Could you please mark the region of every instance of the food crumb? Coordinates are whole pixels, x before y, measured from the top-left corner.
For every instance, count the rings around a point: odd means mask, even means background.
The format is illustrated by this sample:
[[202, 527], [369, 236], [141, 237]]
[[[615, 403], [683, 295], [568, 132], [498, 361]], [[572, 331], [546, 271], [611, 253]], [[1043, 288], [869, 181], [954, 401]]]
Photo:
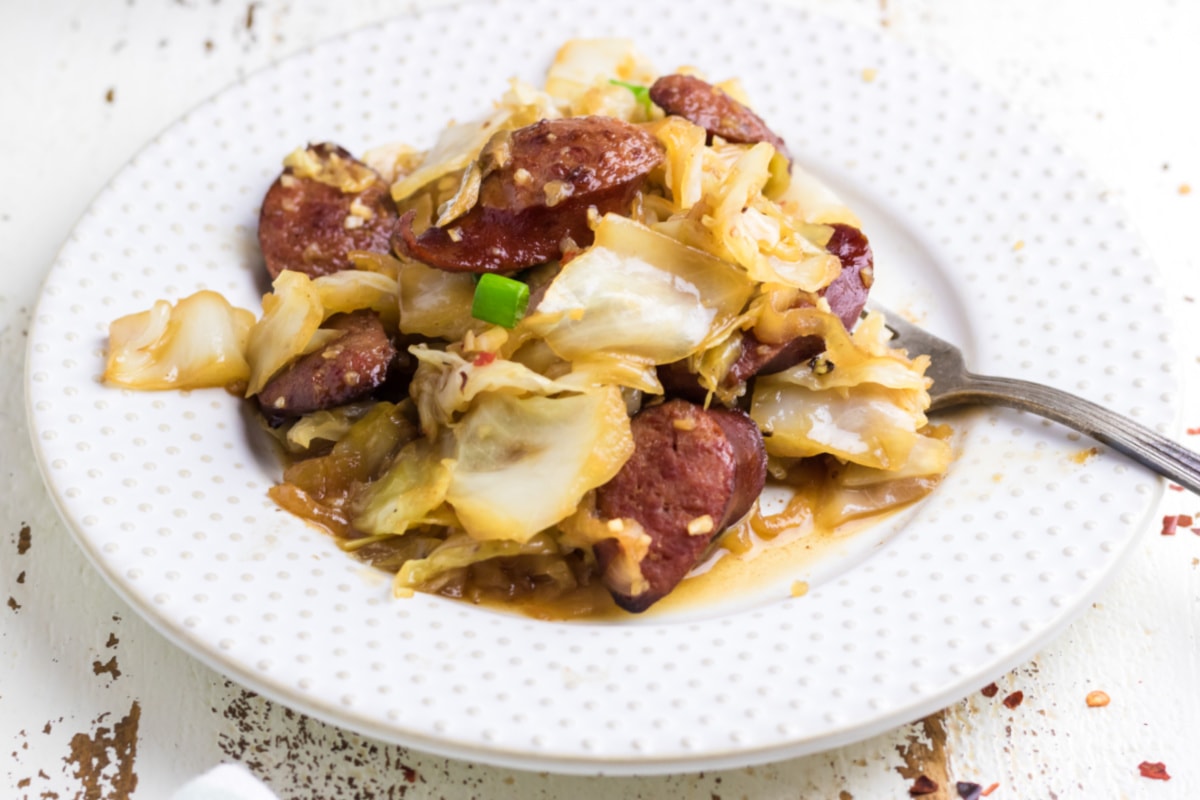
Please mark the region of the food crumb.
[[1164, 762], [1149, 762], [1143, 761], [1137, 766], [1142, 777], [1157, 780], [1169, 781], [1171, 776], [1167, 773]]
[[978, 800], [982, 795], [983, 787], [979, 784], [971, 782], [959, 781], [955, 786], [957, 793], [962, 800]]
[[862, 80], [867, 83], [873, 82], [876, 78], [878, 74], [878, 70], [874, 68], [864, 68], [861, 73]]
[[1191, 193], [1191, 188], [1189, 184], [1183, 183], [1178, 188], [1178, 193], [1181, 195], [1187, 195]]
[[1013, 692], [1004, 698], [1003, 703], [1008, 709], [1014, 709], [1022, 704], [1024, 697], [1022, 691], [1018, 690]]
[[999, 782], [994, 782], [985, 789], [980, 795], [984, 797], [991, 795], [995, 790], [999, 788]]
[[984, 687], [981, 692], [984, 696], [989, 698], [993, 697], [998, 693], [999, 689], [996, 683], [993, 682]]
[[109, 88], [105, 94], [105, 102], [110, 104], [114, 102], [115, 98], [115, 88]]
[[1012, 247], [1013, 251], [1018, 251], [1022, 250], [1025, 246], [1025, 242], [1023, 240], [1019, 240], [1014, 243]]
[[1103, 691], [1096, 690], [1088, 693], [1085, 699], [1087, 707], [1103, 707], [1108, 705], [1110, 701], [1110, 697]]
[[1074, 463], [1082, 465], [1086, 463], [1099, 454], [1099, 448], [1094, 446], [1080, 451], [1073, 454], [1070, 458]]
[[807, 595], [809, 588], [809, 584], [804, 581], [796, 580], [791, 587], [791, 597], [801, 597]]
[[936, 793], [939, 788], [938, 784], [927, 776], [923, 774], [916, 778], [909, 790], [909, 796], [921, 796]]

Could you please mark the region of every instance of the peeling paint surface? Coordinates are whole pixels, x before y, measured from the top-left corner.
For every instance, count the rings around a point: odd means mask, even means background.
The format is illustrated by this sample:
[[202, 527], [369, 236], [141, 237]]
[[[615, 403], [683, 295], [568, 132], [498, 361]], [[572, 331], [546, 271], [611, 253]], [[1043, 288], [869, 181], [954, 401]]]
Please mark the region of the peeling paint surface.
[[[0, 366], [9, 377], [0, 387], [0, 599], [0, 798], [166, 798], [182, 783], [220, 762], [241, 762], [284, 798], [702, 798], [708, 800], [751, 798], [905, 798], [922, 775], [937, 787], [924, 798], [960, 798], [959, 784], [975, 784], [993, 800], [1015, 798], [1189, 798], [1200, 796], [1200, 767], [1192, 744], [1200, 737], [1200, 616], [1200, 538], [1180, 518], [1200, 519], [1200, 499], [1182, 490], [1168, 492], [1159, 515], [1177, 520], [1175, 536], [1149, 531], [1128, 565], [1097, 604], [1038, 656], [937, 713], [861, 742], [807, 757], [758, 767], [646, 778], [589, 779], [498, 769], [384, 744], [301, 715], [245, 690], [181, 653], [131, 612], [89, 565], [57, 517], [34, 463], [26, 429], [22, 379], [27, 327], [45, 270], [87, 204], [116, 170], [173, 119], [234, 80], [332, 35], [412, 10], [409, 0], [114, 3], [45, 2], [11, 9], [0, 29], [0, 75], [0, 106], [23, 110], [0, 125], [0, 253]], [[1187, 447], [1200, 448], [1200, 266], [1193, 236], [1200, 219], [1200, 104], [1190, 101], [1200, 69], [1200, 5], [1175, 0], [1145, 0], [1135, 5], [1091, 0], [791, 0], [820, 13], [873, 27], [968, 71], [1058, 135], [1130, 214], [1171, 288], [1166, 313], [1176, 326], [1185, 413], [1178, 436]], [[1070, 288], [1046, 285], [1029, 302], [1072, 303]], [[886, 72], [864, 55], [854, 74]], [[1081, 440], [1077, 457], [1094, 465], [1099, 456]], [[1095, 546], [1080, 530], [1069, 546]], [[1100, 690], [1109, 698], [1103, 706], [1087, 699]], [[1036, 248], [1014, 231], [1024, 254]], [[1112, 292], [1137, 291], [1114, 280]]]

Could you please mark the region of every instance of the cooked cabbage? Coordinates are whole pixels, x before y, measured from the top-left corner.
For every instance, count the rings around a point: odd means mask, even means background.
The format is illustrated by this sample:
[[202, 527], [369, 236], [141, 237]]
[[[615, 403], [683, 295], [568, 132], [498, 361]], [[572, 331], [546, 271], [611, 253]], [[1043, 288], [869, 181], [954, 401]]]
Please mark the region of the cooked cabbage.
[[827, 311], [809, 307], [787, 311], [795, 330], [824, 337], [827, 351], [818, 359], [774, 375], [758, 376], [749, 413], [764, 432], [768, 453], [779, 456], [799, 457], [830, 453], [846, 461], [881, 469], [901, 469], [926, 421], [924, 413], [929, 404], [928, 381], [923, 374], [929, 359], [923, 356], [910, 362], [902, 353], [887, 349], [881, 340], [882, 318], [870, 314], [853, 337], [846, 333], [839, 320]]
[[437, 447], [427, 439], [422, 438], [410, 443], [404, 447], [383, 476], [369, 486], [365, 494], [357, 503], [358, 511], [353, 518], [354, 528], [369, 534], [403, 534], [411, 527], [430, 522], [430, 514], [444, 502], [452, 473], [453, 462], [440, 457]]
[[597, 226], [595, 244], [567, 264], [549, 286], [535, 312], [523, 323], [544, 337], [551, 348], [566, 360], [606, 353], [639, 358], [660, 364], [679, 360], [726, 335], [753, 289], [749, 279], [732, 265], [681, 244], [628, 219], [609, 214]]
[[481, 328], [484, 324], [472, 317], [470, 312], [474, 295], [475, 283], [472, 274], [445, 271], [412, 261], [405, 261], [399, 269], [399, 307], [401, 332], [451, 340], [461, 339], [469, 330]]
[[535, 396], [522, 398], [500, 393], [481, 394], [454, 430], [456, 462], [447, 498], [467, 532], [476, 539], [525, 541], [574, 512], [584, 494], [611, 479], [633, 452], [633, 441], [624, 401], [618, 388], [610, 386], [588, 393], [551, 398]]
[[385, 326], [395, 327], [399, 313], [399, 292], [397, 280], [383, 273], [358, 270], [344, 270], [312, 279], [312, 287], [316, 290], [324, 320], [337, 313], [347, 313], [362, 309], [369, 309], [376, 312]]
[[184, 389], [235, 385], [250, 378], [250, 368], [245, 353], [254, 315], [249, 311], [231, 306], [225, 298], [215, 292], [201, 291], [181, 300], [174, 306], [163, 300], [156, 301], [151, 309], [120, 318], [110, 324], [108, 353], [103, 379], [108, 384], [143, 390]]
[[308, 350], [310, 342], [325, 317], [320, 293], [308, 276], [300, 272], [285, 270], [273, 281], [273, 291], [262, 298], [263, 315], [250, 330], [245, 353], [250, 364], [250, 375], [246, 393], [247, 398], [257, 394], [275, 374], [295, 358]]
[[621, 38], [571, 39], [560, 48], [548, 72], [545, 89], [548, 94], [566, 101], [572, 116], [599, 114], [620, 117], [629, 121], [639, 121], [636, 99], [628, 89], [610, 83], [615, 80], [637, 85], [648, 85], [656, 79], [654, 68], [636, 50], [630, 40]]

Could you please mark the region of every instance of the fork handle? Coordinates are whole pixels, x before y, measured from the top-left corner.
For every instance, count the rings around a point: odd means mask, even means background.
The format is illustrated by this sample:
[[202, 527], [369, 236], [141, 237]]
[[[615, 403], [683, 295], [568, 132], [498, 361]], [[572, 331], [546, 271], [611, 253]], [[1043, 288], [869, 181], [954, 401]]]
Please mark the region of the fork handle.
[[1030, 412], [1070, 427], [1107, 445], [1195, 493], [1200, 494], [1200, 455], [1132, 420], [1097, 404], [1058, 389], [1017, 379], [969, 374], [959, 389], [941, 400], [939, 406], [965, 403], [1002, 405]]

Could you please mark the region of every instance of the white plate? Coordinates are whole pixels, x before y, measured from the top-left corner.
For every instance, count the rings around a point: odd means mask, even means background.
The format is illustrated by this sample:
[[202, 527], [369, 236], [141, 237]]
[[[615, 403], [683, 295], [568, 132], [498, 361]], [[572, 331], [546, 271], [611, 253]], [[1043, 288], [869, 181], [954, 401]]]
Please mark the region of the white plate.
[[[773, 5], [615, 1], [584, 6], [537, 0], [419, 13], [324, 44], [249, 78], [200, 106], [148, 145], [101, 193], [66, 243], [46, 282], [30, 335], [28, 403], [36, 447], [48, 485], [83, 550], [130, 604], [179, 645], [228, 676], [290, 706], [359, 731], [430, 751], [501, 764], [567, 772], [645, 773], [739, 765], [798, 755], [865, 737], [947, 705], [1027, 657], [1065, 625], [1105, 583], [1145, 526], [1163, 485], [1115, 455], [1083, 456], [1090, 443], [1031, 417], [999, 411], [958, 416], [960, 456], [933, 497], [817, 561], [806, 559], [749, 594], [614, 624], [550, 624], [426, 596], [392, 601], [385, 579], [344, 556], [324, 537], [273, 507], [264, 494], [279, 474], [239, 402], [222, 391], [131, 394], [98, 384], [107, 322], [120, 315], [209, 287], [252, 309], [264, 287], [255, 241], [256, 206], [285, 154], [306, 140], [334, 140], [355, 151], [399, 139], [426, 146], [448, 119], [475, 116], [501, 93], [510, 74], [538, 81], [561, 40], [578, 35], [634, 35], [661, 70], [694, 64], [716, 79], [740, 75], [757, 107], [799, 157], [859, 209], [877, 253], [877, 295], [964, 344], [977, 369], [1032, 378], [1078, 392], [1161, 429], [1174, 420], [1172, 362], [1160, 290], [1122, 216], [1059, 148], [977, 84], [876, 34]], [[807, 596], [791, 599], [788, 588], [799, 577], [813, 585]]]

